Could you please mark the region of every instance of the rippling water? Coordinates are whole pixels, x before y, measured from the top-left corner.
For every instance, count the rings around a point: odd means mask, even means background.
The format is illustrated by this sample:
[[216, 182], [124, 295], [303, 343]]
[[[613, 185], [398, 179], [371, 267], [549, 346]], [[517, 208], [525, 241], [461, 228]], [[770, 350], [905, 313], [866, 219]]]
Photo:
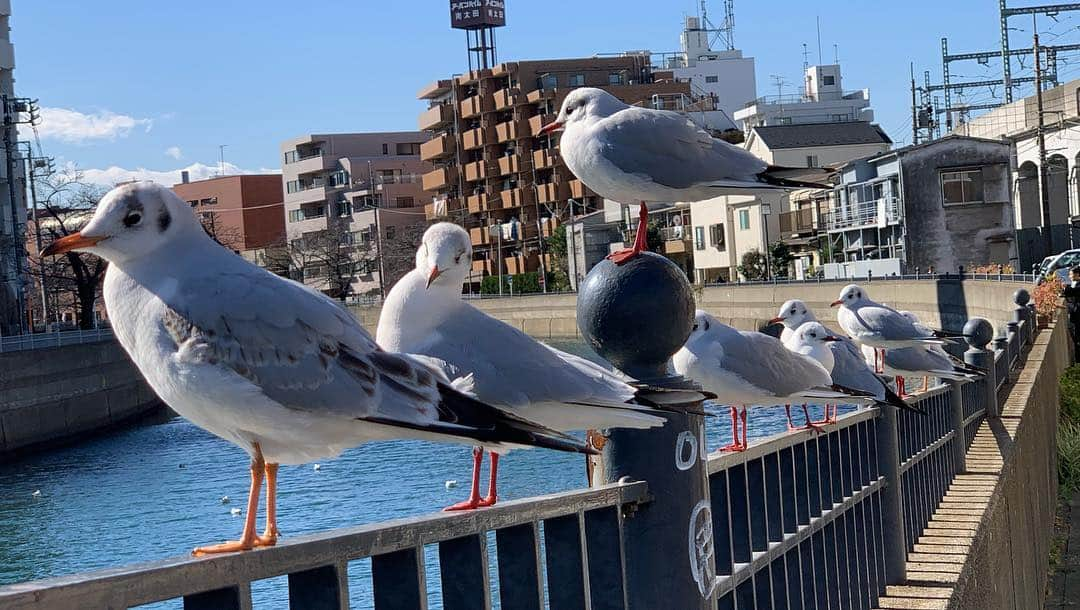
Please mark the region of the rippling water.
[[[198, 545], [238, 537], [243, 517], [229, 512], [245, 506], [248, 483], [247, 456], [242, 450], [207, 433], [178, 417], [164, 422], [142, 425], [0, 466], [0, 585], [185, 554]], [[468, 447], [402, 441], [371, 444], [354, 449], [314, 470], [313, 465], [282, 467], [279, 476], [279, 523], [283, 537], [433, 512], [465, 497], [471, 470], [471, 451]], [[583, 457], [548, 451], [518, 451], [501, 462], [499, 498], [505, 500], [583, 487], [586, 483]], [[350, 589], [354, 608], [371, 608], [370, 564], [367, 560], [350, 563]], [[285, 577], [253, 584], [256, 608], [287, 607]], [[751, 412], [751, 436], [764, 436], [784, 429], [783, 409], [760, 409]], [[706, 426], [710, 448], [728, 442], [730, 420], [725, 416], [708, 418]], [[439, 608], [437, 554], [432, 546], [427, 552], [430, 607]], [[595, 359], [584, 345], [558, 343], [558, 347]], [[446, 490], [447, 480], [459, 480], [459, 487]], [[180, 608], [179, 601], [154, 606]]]

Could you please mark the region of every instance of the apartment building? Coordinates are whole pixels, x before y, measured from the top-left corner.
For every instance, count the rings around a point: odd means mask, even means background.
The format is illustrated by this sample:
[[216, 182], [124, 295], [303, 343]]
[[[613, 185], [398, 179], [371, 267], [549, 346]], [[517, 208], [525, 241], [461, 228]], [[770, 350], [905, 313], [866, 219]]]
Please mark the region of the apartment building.
[[419, 118], [419, 127], [432, 137], [421, 146], [420, 158], [436, 167], [423, 177], [423, 187], [434, 199], [426, 209], [427, 219], [450, 219], [463, 225], [471, 233], [474, 251], [472, 283], [479, 282], [483, 276], [552, 270], [552, 260], [543, 251], [542, 240], [568, 217], [572, 200], [576, 216], [600, 209], [601, 201], [568, 171], [559, 154], [555, 137], [537, 134], [542, 126], [553, 120], [565, 96], [575, 87], [601, 87], [628, 103], [663, 107], [691, 97], [690, 82], [675, 82], [670, 72], [654, 72], [647, 52], [588, 58], [510, 62], [432, 83], [420, 90], [418, 97], [430, 106]]
[[809, 66], [805, 71], [801, 94], [779, 94], [760, 97], [745, 104], [743, 108], [735, 112], [734, 118], [747, 134], [756, 126], [787, 125], [835, 122], [873, 122], [874, 116], [870, 104], [869, 90], [843, 91], [840, 64]]
[[[402, 275], [399, 250], [414, 247], [415, 234], [425, 226], [424, 206], [430, 203], [431, 195], [422, 189], [421, 178], [432, 166], [420, 158], [421, 146], [428, 138], [425, 132], [373, 132], [369, 133], [310, 134], [288, 140], [281, 145], [285, 227], [293, 275], [311, 286], [339, 297], [382, 294]], [[333, 278], [347, 280], [347, 285], [334, 285]]]
[[261, 257], [267, 248], [283, 244], [285, 236], [285, 217], [283, 211], [283, 194], [281, 177], [277, 174], [254, 174], [223, 176], [191, 182], [186, 180], [186, 171], [183, 176], [184, 181], [173, 186], [172, 190], [192, 207], [209, 234], [222, 244], [254, 262]]

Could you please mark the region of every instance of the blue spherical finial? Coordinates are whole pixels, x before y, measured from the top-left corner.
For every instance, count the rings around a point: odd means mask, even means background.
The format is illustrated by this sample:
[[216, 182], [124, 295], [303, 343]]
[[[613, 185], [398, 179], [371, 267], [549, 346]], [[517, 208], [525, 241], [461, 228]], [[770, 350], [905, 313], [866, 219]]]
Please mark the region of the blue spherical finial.
[[968, 320], [963, 329], [963, 334], [969, 346], [980, 349], [984, 349], [987, 344], [993, 339], [993, 328], [990, 322], [982, 318], [975, 317]]
[[1030, 293], [1025, 289], [1021, 288], [1016, 290], [1013, 294], [1013, 299], [1015, 304], [1022, 306], [1026, 306], [1030, 301]]
[[642, 252], [622, 265], [617, 265], [606, 259], [595, 266], [580, 285], [577, 303], [577, 323], [585, 341], [599, 354], [624, 372], [639, 379], [665, 377], [669, 358], [683, 346], [692, 329], [695, 308], [692, 290], [683, 270], [670, 260], [653, 252]]

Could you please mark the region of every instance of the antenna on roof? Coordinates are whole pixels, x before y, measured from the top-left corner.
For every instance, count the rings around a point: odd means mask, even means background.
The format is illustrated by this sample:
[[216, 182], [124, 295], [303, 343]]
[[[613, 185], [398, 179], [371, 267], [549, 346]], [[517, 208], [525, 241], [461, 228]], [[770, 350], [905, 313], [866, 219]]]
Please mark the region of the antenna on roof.
[[707, 12], [706, 0], [701, 0], [700, 5], [700, 11], [701, 25], [702, 29], [708, 32], [713, 32], [716, 34], [715, 38], [711, 41], [710, 48], [719, 40], [723, 40], [725, 50], [734, 50], [734, 0], [723, 0], [724, 19], [719, 26], [714, 26], [709, 20]]

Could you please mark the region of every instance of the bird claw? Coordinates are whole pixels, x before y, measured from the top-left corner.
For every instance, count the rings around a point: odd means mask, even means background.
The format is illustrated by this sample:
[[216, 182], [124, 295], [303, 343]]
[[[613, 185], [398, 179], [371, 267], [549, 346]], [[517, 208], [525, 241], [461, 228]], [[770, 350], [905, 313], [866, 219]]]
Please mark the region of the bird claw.
[[740, 443], [733, 443], [728, 445], [721, 447], [717, 450], [720, 452], [742, 452], [746, 450], [746, 446], [745, 446]]
[[606, 258], [615, 264], [620, 265], [624, 264], [639, 253], [633, 249], [624, 249], [608, 255]]
[[477, 498], [473, 498], [454, 504], [443, 509], [444, 512], [449, 512], [470, 510], [474, 510], [481, 507], [488, 506], [488, 505], [484, 503], [486, 499], [482, 499], [478, 497]]
[[220, 544], [204, 546], [195, 548], [192, 552], [192, 556], [199, 557], [214, 554], [228, 553], [251, 550], [258, 545], [258, 536], [250, 540], [240, 540], [228, 541]]

